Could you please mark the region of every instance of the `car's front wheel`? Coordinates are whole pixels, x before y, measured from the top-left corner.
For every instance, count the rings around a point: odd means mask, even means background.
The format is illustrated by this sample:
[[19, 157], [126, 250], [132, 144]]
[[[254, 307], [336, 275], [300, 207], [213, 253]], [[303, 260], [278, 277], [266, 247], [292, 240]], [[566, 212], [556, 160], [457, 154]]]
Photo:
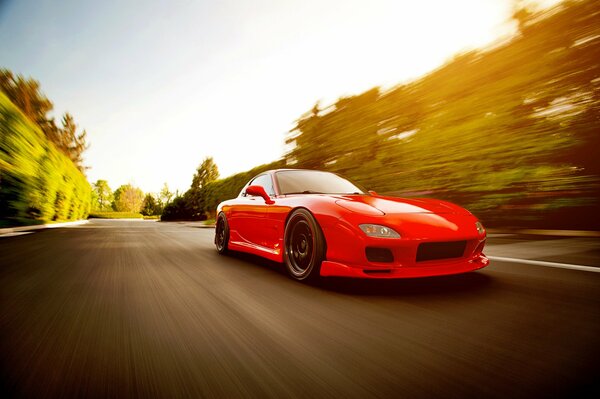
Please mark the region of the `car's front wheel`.
[[228, 249], [229, 233], [229, 228], [227, 220], [225, 214], [222, 212], [220, 212], [217, 217], [215, 229], [215, 243], [217, 250], [220, 254], [226, 253]]
[[292, 213], [287, 222], [284, 235], [285, 250], [284, 255], [284, 262], [289, 275], [296, 280], [312, 280], [319, 276], [321, 263], [325, 255], [325, 241], [320, 227], [312, 214], [307, 209], [299, 208]]

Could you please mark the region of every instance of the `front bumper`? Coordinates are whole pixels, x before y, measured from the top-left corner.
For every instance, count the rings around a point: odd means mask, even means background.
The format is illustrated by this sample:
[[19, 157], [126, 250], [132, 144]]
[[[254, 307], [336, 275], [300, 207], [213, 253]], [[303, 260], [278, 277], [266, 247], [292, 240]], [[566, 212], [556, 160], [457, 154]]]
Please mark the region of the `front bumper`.
[[387, 268], [382, 266], [375, 268], [371, 266], [362, 267], [359, 265], [347, 265], [342, 263], [331, 261], [323, 261], [321, 266], [320, 273], [321, 276], [330, 276], [362, 278], [383, 279], [408, 278], [425, 277], [458, 274], [474, 271], [489, 265], [490, 261], [485, 255], [481, 254], [471, 259], [465, 259], [437, 261], [426, 262], [419, 265], [414, 265], [400, 266], [394, 265]]
[[[327, 247], [326, 257], [321, 266], [320, 276], [334, 276], [384, 279], [421, 277], [458, 274], [473, 271], [489, 265], [489, 260], [483, 253], [487, 236], [476, 229], [477, 219], [471, 215], [455, 215], [416, 214], [412, 215], [388, 215], [380, 219], [353, 215], [347, 216], [332, 223], [321, 223]], [[389, 226], [398, 232], [402, 238], [380, 238], [367, 236], [358, 227], [362, 222]], [[456, 253], [456, 248], [445, 248], [444, 244], [453, 243], [465, 246]], [[423, 250], [425, 256], [419, 250], [422, 245], [428, 245]], [[436, 247], [428, 244], [443, 244]]]

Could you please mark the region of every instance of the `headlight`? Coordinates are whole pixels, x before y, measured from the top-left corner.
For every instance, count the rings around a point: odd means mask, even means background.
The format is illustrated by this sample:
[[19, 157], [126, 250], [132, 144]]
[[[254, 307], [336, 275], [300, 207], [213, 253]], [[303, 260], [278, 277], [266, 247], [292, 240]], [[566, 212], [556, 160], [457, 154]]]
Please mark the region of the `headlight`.
[[485, 233], [485, 230], [482, 224], [478, 221], [476, 223], [476, 227], [479, 234], [482, 235]]
[[390, 228], [385, 226], [373, 224], [362, 224], [358, 227], [368, 236], [372, 237], [385, 238], [400, 238], [400, 236], [397, 232]]

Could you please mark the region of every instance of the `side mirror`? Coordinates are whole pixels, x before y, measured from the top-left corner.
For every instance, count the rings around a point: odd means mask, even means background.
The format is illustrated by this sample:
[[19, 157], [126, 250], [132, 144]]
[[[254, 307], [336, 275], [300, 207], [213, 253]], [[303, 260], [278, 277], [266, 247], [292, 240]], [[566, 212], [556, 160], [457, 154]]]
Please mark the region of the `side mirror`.
[[259, 196], [263, 198], [266, 204], [273, 204], [274, 202], [269, 196], [266, 192], [262, 186], [255, 185], [251, 185], [246, 188], [246, 194], [248, 195], [255, 196]]
[[376, 196], [377, 194], [375, 191], [371, 190], [369, 190], [368, 193], [372, 196]]

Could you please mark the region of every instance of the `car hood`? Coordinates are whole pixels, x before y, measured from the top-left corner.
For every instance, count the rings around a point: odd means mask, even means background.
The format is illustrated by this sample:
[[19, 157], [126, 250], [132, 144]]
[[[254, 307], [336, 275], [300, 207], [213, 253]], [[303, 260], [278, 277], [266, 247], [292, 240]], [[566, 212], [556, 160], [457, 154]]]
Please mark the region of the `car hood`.
[[388, 215], [401, 214], [414, 214], [418, 213], [439, 214], [469, 214], [469, 212], [460, 206], [445, 201], [423, 198], [402, 198], [379, 196], [358, 195], [354, 196], [345, 196], [335, 203], [344, 207], [346, 201], [353, 203], [362, 203], [370, 206]]

